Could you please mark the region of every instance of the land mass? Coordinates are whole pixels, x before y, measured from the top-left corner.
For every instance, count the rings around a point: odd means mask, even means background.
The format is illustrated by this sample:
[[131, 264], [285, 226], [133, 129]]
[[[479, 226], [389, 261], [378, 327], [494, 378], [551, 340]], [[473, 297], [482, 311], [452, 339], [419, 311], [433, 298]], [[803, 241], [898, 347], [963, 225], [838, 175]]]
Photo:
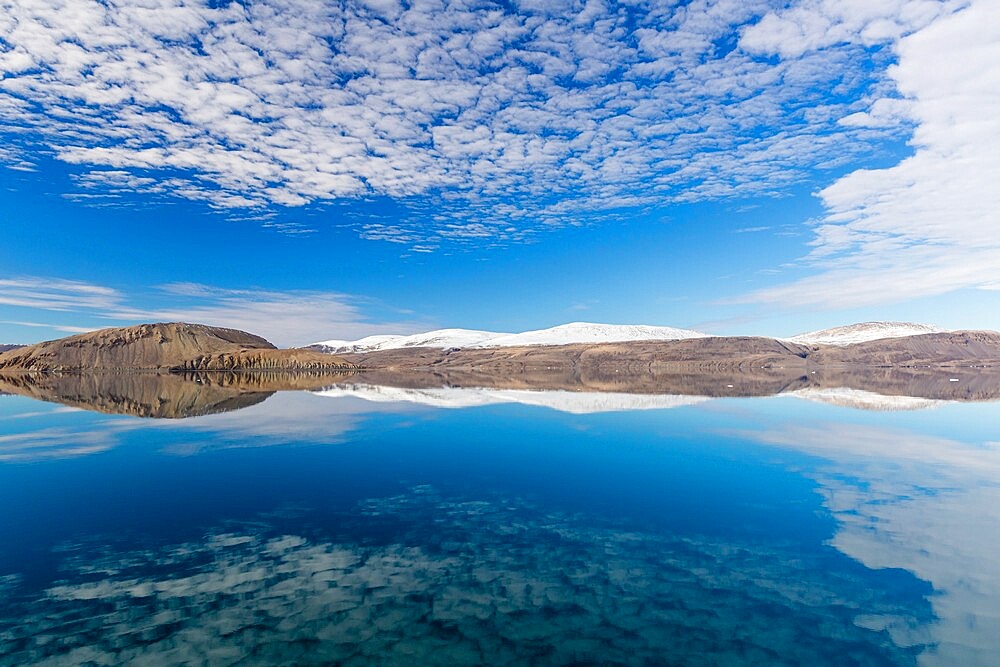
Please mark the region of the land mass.
[[338, 356], [304, 349], [278, 349], [264, 338], [239, 330], [184, 323], [156, 323], [120, 328], [110, 328], [26, 346], [0, 353], [0, 373], [25, 372], [62, 373], [97, 371], [301, 370], [308, 371], [352, 368], [352, 364]]
[[183, 323], [158, 323], [100, 330], [0, 352], [0, 373], [25, 372], [150, 371], [307, 371], [361, 369], [388, 372], [431, 372], [470, 373], [508, 378], [543, 372], [633, 376], [654, 373], [740, 374], [753, 370], [781, 370], [784, 375], [841, 367], [874, 368], [921, 368], [1000, 367], [1000, 333], [989, 331], [938, 332], [862, 341], [850, 344], [807, 344], [765, 337], [709, 336], [662, 340], [638, 340], [547, 345], [515, 345], [482, 348], [402, 347], [332, 355], [319, 349], [279, 349], [260, 336], [238, 330]]
[[1000, 367], [1000, 333], [989, 331], [960, 331], [871, 340], [847, 345], [809, 345], [765, 337], [710, 337], [655, 341], [645, 340], [610, 343], [517, 346], [486, 348], [401, 348], [342, 354], [343, 359], [360, 367], [390, 371], [470, 371], [512, 376], [536, 371], [585, 370], [605, 369], [626, 375], [649, 372], [686, 372], [709, 373], [741, 372], [751, 369], [784, 369], [805, 374], [822, 367], [897, 368], [934, 367]]
[[936, 332], [835, 344], [807, 344], [771, 338], [706, 336], [675, 339], [553, 345], [518, 345], [482, 348], [399, 347], [333, 355], [313, 349], [279, 349], [263, 338], [241, 331], [195, 324], [161, 323], [91, 332], [0, 353], [0, 392], [19, 394], [95, 410], [149, 417], [183, 417], [237, 409], [262, 401], [276, 391], [290, 389], [320, 390], [335, 387], [372, 397], [380, 393], [364, 387], [395, 387], [404, 393], [437, 388], [714, 397], [761, 396], [801, 392], [813, 399], [860, 401], [858, 392], [874, 393], [875, 404], [897, 405], [880, 397], [908, 397], [932, 400], [997, 400], [1000, 396], [1000, 333], [985, 331]]

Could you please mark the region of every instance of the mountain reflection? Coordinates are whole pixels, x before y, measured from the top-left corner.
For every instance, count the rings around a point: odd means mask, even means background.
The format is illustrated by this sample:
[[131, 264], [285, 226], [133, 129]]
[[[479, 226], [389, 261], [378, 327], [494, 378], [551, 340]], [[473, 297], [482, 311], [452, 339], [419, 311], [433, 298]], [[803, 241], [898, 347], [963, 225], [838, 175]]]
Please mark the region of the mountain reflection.
[[377, 370], [351, 373], [251, 372], [38, 374], [0, 374], [0, 391], [110, 414], [175, 419], [240, 410], [264, 401], [278, 391], [309, 390], [326, 397], [352, 397], [380, 403], [406, 402], [438, 407], [468, 407], [505, 403], [535, 405], [573, 413], [669, 408], [695, 404], [709, 399], [784, 395], [860, 409], [885, 411], [925, 409], [951, 401], [1000, 401], [1000, 372], [993, 369], [873, 369], [821, 368], [804, 375], [788, 374], [781, 368], [722, 373], [680, 374], [642, 372], [602, 375], [599, 368], [580, 373], [563, 371], [501, 378], [472, 372], [392, 373]]

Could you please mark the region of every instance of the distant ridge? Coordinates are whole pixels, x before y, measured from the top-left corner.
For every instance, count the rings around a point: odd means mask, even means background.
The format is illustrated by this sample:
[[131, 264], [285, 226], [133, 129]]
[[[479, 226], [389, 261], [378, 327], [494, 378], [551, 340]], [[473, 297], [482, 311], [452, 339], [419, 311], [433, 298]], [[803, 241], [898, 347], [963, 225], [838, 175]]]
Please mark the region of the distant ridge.
[[710, 336], [700, 332], [670, 327], [642, 325], [622, 325], [575, 322], [549, 328], [518, 333], [504, 333], [463, 329], [443, 329], [412, 335], [379, 335], [366, 337], [355, 341], [335, 340], [322, 341], [309, 346], [333, 353], [358, 353], [410, 348], [457, 348], [480, 349], [505, 347], [556, 345], [662, 340], [682, 340]]
[[787, 339], [788, 341], [805, 345], [824, 345], [843, 346], [883, 339], [898, 338], [927, 334], [944, 333], [946, 330], [928, 325], [916, 323], [896, 322], [865, 322], [800, 334]]

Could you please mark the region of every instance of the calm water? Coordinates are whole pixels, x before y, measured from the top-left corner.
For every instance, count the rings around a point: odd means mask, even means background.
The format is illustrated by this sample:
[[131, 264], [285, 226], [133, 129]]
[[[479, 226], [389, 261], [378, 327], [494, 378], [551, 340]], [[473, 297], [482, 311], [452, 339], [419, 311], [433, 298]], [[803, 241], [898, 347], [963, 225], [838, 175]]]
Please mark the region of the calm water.
[[911, 402], [909, 411], [866, 411], [789, 397], [720, 400], [596, 398], [540, 393], [425, 392], [417, 397], [357, 387], [319, 392], [281, 392], [241, 410], [183, 419], [146, 419], [97, 413], [15, 396], [0, 398], [0, 665], [47, 664], [724, 664], [997, 665], [1000, 658], [1000, 404]]

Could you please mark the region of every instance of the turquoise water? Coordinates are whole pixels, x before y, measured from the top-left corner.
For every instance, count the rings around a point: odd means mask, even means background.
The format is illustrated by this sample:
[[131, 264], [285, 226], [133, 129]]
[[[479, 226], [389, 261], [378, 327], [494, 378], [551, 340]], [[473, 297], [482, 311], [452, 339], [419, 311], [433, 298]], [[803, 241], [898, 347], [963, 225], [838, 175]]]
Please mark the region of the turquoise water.
[[242, 410], [176, 421], [99, 414], [10, 395], [0, 398], [0, 664], [692, 664], [999, 664], [1000, 658], [1000, 404], [936, 403], [917, 411], [872, 412], [790, 398], [723, 399], [669, 408], [581, 413], [509, 402], [456, 408], [289, 391]]

